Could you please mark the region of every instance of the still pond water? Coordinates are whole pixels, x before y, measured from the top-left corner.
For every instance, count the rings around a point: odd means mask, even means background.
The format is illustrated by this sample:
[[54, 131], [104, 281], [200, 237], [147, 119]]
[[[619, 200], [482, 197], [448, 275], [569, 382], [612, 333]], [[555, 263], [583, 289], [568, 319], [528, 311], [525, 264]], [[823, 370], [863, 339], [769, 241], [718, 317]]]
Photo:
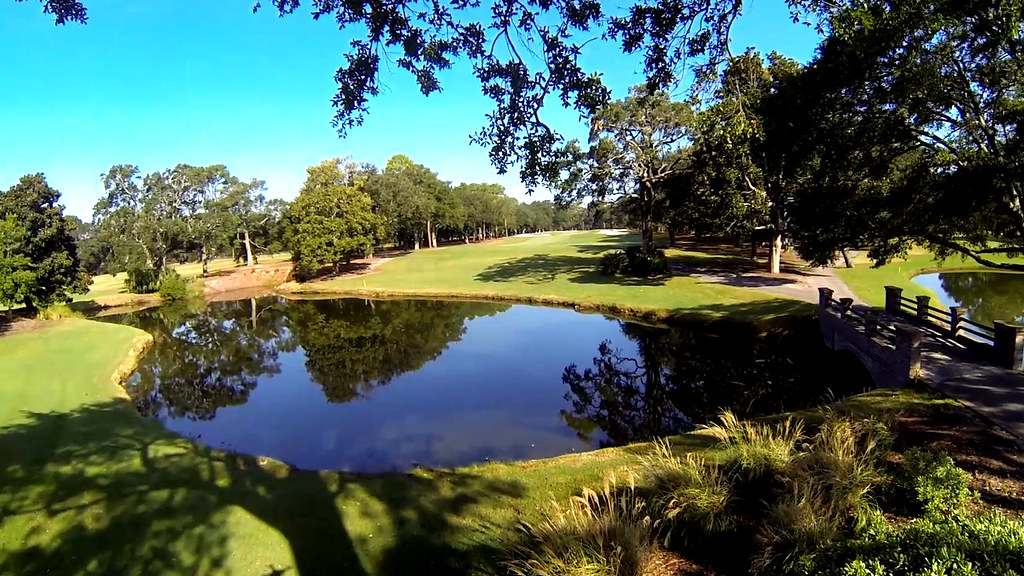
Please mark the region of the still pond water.
[[919, 275], [914, 278], [915, 282], [930, 289], [937, 294], [942, 305], [947, 307], [954, 306], [964, 306], [966, 315], [974, 321], [989, 325], [994, 321], [1017, 322], [1024, 322], [1024, 275], [993, 272], [954, 272]]
[[336, 469], [367, 472], [546, 457], [686, 431], [729, 408], [746, 416], [808, 406], [871, 386], [863, 367], [823, 349], [814, 319], [791, 320], [769, 326], [719, 321], [656, 327], [562, 309], [489, 303], [411, 300], [292, 300], [264, 298], [211, 304], [206, 310], [165, 307], [116, 318], [152, 332], [156, 342], [126, 386], [138, 410], [175, 432], [215, 448], [272, 457], [304, 469]]

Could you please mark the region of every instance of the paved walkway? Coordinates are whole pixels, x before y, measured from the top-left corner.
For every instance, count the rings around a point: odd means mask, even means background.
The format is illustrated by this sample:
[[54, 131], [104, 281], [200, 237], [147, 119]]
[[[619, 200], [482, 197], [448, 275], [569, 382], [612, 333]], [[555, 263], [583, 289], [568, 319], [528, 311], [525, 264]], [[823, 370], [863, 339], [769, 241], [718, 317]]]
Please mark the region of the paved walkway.
[[1024, 374], [999, 367], [990, 363], [934, 330], [922, 328], [925, 333], [922, 343], [922, 380], [938, 391], [958, 400], [1017, 438], [1018, 442], [1024, 442]]
[[775, 275], [759, 270], [738, 271], [719, 268], [674, 264], [672, 268], [673, 273], [693, 277], [705, 282], [748, 288], [769, 293], [787, 298], [805, 301], [814, 304], [818, 304], [818, 287], [828, 287], [834, 291], [834, 298], [853, 298], [855, 303], [862, 303], [857, 297], [835, 273], [834, 268], [808, 268], [790, 269]]

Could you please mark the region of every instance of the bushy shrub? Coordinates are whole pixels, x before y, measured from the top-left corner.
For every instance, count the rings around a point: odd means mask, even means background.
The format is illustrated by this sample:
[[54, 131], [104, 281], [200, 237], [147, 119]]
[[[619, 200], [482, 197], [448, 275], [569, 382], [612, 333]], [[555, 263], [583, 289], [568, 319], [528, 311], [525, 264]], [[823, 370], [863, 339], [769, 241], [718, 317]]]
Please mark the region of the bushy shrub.
[[130, 293], [139, 294], [149, 294], [157, 291], [159, 278], [156, 270], [150, 267], [144, 267], [138, 266], [130, 268], [126, 271], [126, 278], [124, 282], [126, 288]]
[[1004, 576], [1019, 576], [1024, 566], [1024, 523], [995, 514], [973, 516], [961, 511], [945, 515], [934, 515], [916, 519], [905, 525], [896, 525], [882, 521], [875, 522], [858, 537], [827, 549], [800, 573], [827, 576], [974, 576], [981, 575]]
[[176, 271], [168, 269], [161, 274], [158, 284], [158, 292], [162, 299], [168, 301], [174, 301], [183, 300], [190, 297], [190, 283]]
[[522, 576], [640, 576], [651, 555], [656, 549], [656, 526], [648, 513], [644, 499], [637, 492], [632, 482], [625, 489], [617, 486], [613, 477], [600, 492], [585, 488], [581, 496], [574, 497], [566, 511], [556, 509], [544, 522], [534, 525], [520, 524], [523, 538], [506, 545], [506, 566], [510, 573]]
[[639, 277], [663, 276], [669, 273], [668, 260], [663, 250], [644, 251], [641, 247], [629, 247], [624, 251], [616, 251], [605, 254], [601, 260], [601, 272], [606, 275], [625, 275]]
[[603, 255], [601, 259], [601, 270], [602, 274], [610, 276], [618, 275], [624, 273], [628, 267], [628, 262], [626, 255], [623, 251], [613, 251]]
[[946, 514], [963, 508], [972, 497], [972, 493], [969, 487], [970, 474], [956, 466], [948, 455], [913, 447], [904, 454], [903, 464], [895, 475], [893, 496], [903, 511], [911, 513]]
[[657, 249], [646, 251], [642, 248], [637, 246], [632, 246], [625, 249], [625, 255], [628, 262], [628, 271], [632, 276], [641, 277], [661, 276], [669, 273], [668, 260], [663, 250]]

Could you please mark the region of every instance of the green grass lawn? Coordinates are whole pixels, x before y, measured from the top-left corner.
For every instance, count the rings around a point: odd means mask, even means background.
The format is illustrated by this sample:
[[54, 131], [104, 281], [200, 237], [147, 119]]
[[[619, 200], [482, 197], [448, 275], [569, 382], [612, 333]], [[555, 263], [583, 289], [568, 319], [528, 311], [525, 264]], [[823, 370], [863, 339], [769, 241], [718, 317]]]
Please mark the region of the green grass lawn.
[[[836, 273], [860, 299], [873, 306], [884, 307], [884, 286], [889, 285], [903, 287], [905, 297], [912, 298], [918, 295], [927, 295], [933, 299], [932, 306], [939, 306], [936, 294], [914, 282], [912, 278], [918, 274], [936, 271], [992, 271], [970, 260], [953, 257], [943, 262], [937, 261], [931, 253], [921, 248], [912, 249], [907, 257], [878, 268], [873, 268], [869, 259], [864, 255], [859, 255], [855, 260], [855, 268], [837, 268]], [[1004, 256], [996, 255], [992, 259], [998, 261], [1011, 261]]]
[[[637, 236], [617, 237], [590, 231], [554, 233], [548, 236], [514, 237], [481, 244], [459, 245], [419, 251], [395, 258], [366, 275], [317, 281], [294, 286], [296, 292], [505, 298], [544, 303], [578, 305], [583, 308], [599, 308], [614, 312], [665, 315], [699, 314], [759, 318], [810, 311], [809, 305], [747, 288], [730, 286], [683, 275], [661, 280], [646, 280], [604, 276], [599, 271], [601, 253], [635, 242]], [[674, 249], [666, 251], [671, 258], [682, 260], [702, 258], [703, 254]]]
[[[63, 320], [40, 330], [0, 337], [0, 473], [0, 573], [5, 574], [420, 574], [469, 574], [493, 570], [496, 545], [512, 531], [516, 519], [537, 520], [553, 498], [563, 502], [586, 485], [594, 485], [636, 463], [644, 444], [538, 461], [397, 474], [373, 475], [294, 471], [279, 463], [205, 449], [162, 429], [158, 423], [139, 417], [110, 376], [141, 333], [132, 328], [83, 320]], [[849, 399], [846, 406], [859, 411], [928, 409], [937, 399], [909, 391], [883, 391]], [[699, 433], [673, 439], [680, 452], [708, 447], [711, 439]]]

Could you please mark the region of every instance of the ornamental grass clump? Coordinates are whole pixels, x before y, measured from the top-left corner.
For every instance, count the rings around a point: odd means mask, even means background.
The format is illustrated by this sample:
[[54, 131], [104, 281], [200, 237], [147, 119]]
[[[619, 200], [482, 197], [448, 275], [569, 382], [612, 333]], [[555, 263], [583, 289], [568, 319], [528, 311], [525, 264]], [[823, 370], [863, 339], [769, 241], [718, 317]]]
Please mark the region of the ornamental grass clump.
[[510, 573], [520, 576], [640, 576], [652, 553], [656, 551], [656, 523], [649, 513], [647, 503], [636, 488], [632, 478], [627, 486], [621, 486], [611, 477], [600, 491], [585, 488], [582, 494], [571, 499], [567, 508], [563, 510], [556, 505], [546, 519], [536, 524], [520, 523], [520, 538], [506, 545], [506, 566]]

